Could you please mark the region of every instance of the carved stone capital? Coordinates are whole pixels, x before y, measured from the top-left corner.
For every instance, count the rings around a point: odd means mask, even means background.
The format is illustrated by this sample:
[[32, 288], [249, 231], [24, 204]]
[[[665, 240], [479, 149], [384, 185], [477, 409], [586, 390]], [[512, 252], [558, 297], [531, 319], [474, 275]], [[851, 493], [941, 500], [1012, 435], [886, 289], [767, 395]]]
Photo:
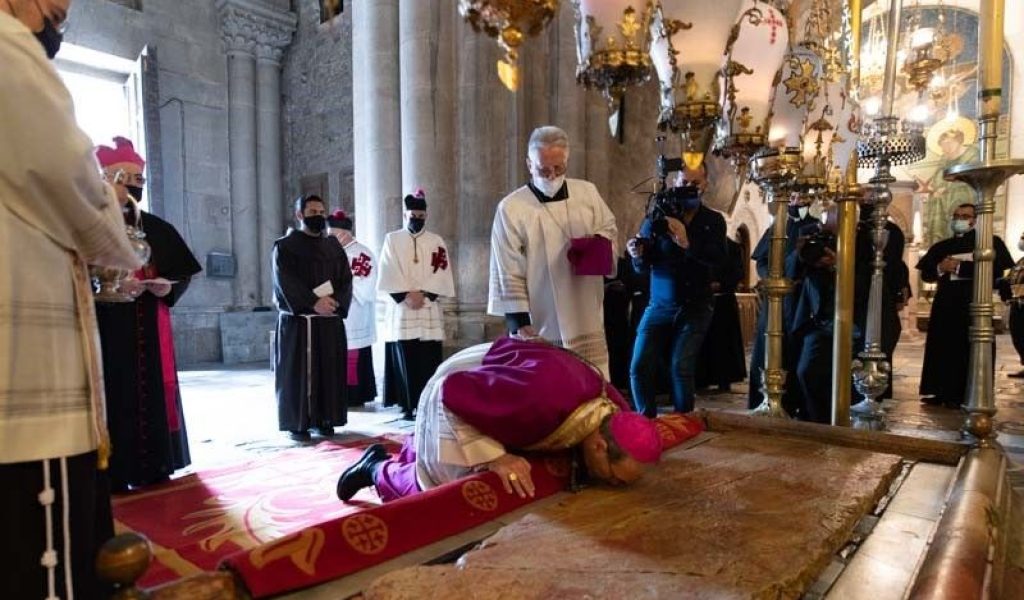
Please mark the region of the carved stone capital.
[[284, 51], [291, 42], [297, 19], [295, 13], [282, 11], [261, 0], [216, 0], [216, 6], [221, 19], [221, 35], [225, 50], [229, 53], [244, 53], [265, 61], [279, 63]]

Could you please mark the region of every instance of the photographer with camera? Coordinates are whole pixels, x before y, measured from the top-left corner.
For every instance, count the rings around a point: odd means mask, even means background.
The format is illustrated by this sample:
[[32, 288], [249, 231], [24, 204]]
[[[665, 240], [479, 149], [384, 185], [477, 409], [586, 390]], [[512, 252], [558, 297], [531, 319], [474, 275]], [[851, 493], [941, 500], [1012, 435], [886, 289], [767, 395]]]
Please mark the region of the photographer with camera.
[[[802, 399], [798, 419], [829, 424], [831, 420], [832, 349], [834, 326], [836, 266], [836, 219], [826, 216], [823, 222], [805, 227], [797, 238], [794, 252], [790, 257], [795, 257], [806, 270], [790, 326], [789, 337], [796, 341], [793, 345], [796, 382]], [[859, 346], [860, 330], [854, 326], [854, 348]], [[855, 286], [858, 294], [863, 289], [859, 276]]]
[[702, 205], [701, 196], [707, 180], [704, 170], [684, 169], [676, 187], [666, 189], [654, 195], [652, 205], [636, 237], [628, 241], [627, 249], [637, 273], [649, 273], [651, 278], [650, 301], [639, 324], [630, 371], [632, 392], [637, 411], [651, 417], [656, 416], [655, 382], [661, 356], [670, 348], [671, 396], [676, 412], [688, 412], [694, 409], [695, 384], [694, 377], [696, 357], [712, 317], [712, 283], [716, 271], [727, 256], [725, 220], [722, 215]]

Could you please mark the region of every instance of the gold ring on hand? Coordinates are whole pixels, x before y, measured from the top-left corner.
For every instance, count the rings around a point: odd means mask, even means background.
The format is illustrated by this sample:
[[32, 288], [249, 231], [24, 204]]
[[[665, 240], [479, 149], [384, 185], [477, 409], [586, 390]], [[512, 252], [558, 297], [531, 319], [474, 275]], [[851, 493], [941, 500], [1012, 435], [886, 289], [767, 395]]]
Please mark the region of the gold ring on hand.
[[518, 480], [518, 476], [514, 473], [510, 473], [508, 477], [509, 481], [514, 481]]

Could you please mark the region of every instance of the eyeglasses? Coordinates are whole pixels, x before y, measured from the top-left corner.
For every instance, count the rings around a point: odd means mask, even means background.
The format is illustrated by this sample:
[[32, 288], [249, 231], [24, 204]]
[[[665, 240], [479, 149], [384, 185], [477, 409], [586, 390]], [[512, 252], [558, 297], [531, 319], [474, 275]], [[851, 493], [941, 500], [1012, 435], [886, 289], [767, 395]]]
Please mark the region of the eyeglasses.
[[559, 177], [563, 175], [567, 172], [567, 167], [564, 165], [556, 165], [549, 167], [542, 167], [534, 164], [534, 170], [537, 174], [546, 179], [550, 179], [555, 177]]
[[113, 173], [104, 173], [104, 178], [108, 181], [115, 184], [142, 186], [146, 184], [146, 179], [144, 175], [140, 174], [131, 174], [127, 173], [122, 170], [119, 170]]
[[954, 213], [953, 218], [957, 220], [968, 220], [974, 218], [975, 216], [974, 214], [960, 213]]

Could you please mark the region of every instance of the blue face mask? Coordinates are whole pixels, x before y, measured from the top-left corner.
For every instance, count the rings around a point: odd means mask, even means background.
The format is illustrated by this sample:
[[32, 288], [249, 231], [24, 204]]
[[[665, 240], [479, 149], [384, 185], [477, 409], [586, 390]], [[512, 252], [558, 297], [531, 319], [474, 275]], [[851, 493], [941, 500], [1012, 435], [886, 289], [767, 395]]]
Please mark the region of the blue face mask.
[[971, 230], [971, 224], [969, 220], [954, 219], [952, 222], [952, 229], [955, 233], [959, 234], [963, 234]]

